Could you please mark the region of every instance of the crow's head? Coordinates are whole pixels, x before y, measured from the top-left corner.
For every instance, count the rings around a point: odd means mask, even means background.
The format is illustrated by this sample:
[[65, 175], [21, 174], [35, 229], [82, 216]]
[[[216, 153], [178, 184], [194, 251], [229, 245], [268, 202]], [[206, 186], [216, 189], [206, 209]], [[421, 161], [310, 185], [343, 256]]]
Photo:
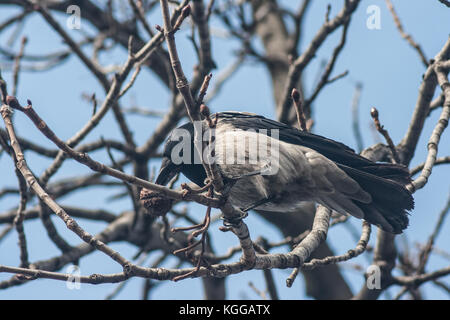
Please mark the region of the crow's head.
[[170, 135], [165, 144], [164, 148], [162, 161], [160, 171], [156, 180], [156, 184], [165, 185], [178, 173], [183, 173], [187, 178], [195, 183], [199, 186], [203, 186], [206, 175], [200, 157], [199, 157], [194, 145], [194, 125], [190, 122], [175, 129]]

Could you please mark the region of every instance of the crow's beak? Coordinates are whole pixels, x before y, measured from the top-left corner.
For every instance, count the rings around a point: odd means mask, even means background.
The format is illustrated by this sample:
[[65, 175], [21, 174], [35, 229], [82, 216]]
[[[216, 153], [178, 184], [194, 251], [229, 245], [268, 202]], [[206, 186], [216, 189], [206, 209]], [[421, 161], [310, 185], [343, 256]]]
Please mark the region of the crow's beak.
[[163, 157], [161, 166], [159, 174], [156, 180], [156, 184], [163, 185], [167, 185], [169, 182], [180, 170], [181, 169], [179, 165], [175, 165], [168, 157]]

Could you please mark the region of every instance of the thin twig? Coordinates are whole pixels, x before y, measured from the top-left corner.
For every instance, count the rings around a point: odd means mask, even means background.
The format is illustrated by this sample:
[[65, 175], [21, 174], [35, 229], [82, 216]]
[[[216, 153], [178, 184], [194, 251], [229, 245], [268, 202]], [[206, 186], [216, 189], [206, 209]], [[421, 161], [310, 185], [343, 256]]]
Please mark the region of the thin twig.
[[428, 59], [426, 58], [424, 53], [419, 44], [416, 43], [413, 39], [411, 35], [407, 34], [404, 30], [401, 22], [395, 10], [391, 1], [390, 0], [386, 0], [386, 3], [388, 8], [392, 15], [397, 28], [400, 34], [417, 52], [418, 53], [423, 64], [427, 67], [429, 63], [428, 64]]
[[442, 107], [445, 99], [444, 93], [441, 93], [439, 96], [432, 101], [430, 103], [428, 115], [430, 115], [432, 112], [440, 107]]
[[365, 251], [369, 241], [371, 232], [371, 226], [367, 221], [363, 221], [361, 236], [355, 248], [350, 250], [345, 254], [337, 256], [331, 256], [319, 259], [312, 259], [310, 262], [303, 264], [301, 268], [304, 270], [309, 270], [313, 269], [317, 267], [339, 262], [346, 261], [360, 255]]
[[15, 96], [17, 95], [18, 84], [19, 76], [20, 72], [21, 60], [24, 54], [25, 44], [26, 46], [27, 41], [27, 37], [24, 36], [21, 41], [21, 46], [19, 52], [15, 58], [14, 60], [13, 75], [13, 80], [12, 95]]
[[225, 67], [224, 70], [219, 73], [215, 78], [215, 82], [214, 87], [210, 90], [206, 99], [206, 103], [210, 102], [212, 99], [216, 97], [226, 82], [228, 80], [233, 76], [242, 65], [245, 59], [245, 55], [244, 54], [240, 54], [236, 60], [232, 62], [229, 66]]
[[[203, 260], [203, 256], [205, 251], [206, 245], [206, 239], [211, 220], [211, 208], [212, 207], [208, 206], [206, 211], [204, 220], [201, 225], [193, 226], [196, 230], [191, 233], [191, 237], [194, 238], [201, 234], [202, 235], [201, 240], [185, 248], [177, 250], [173, 253], [175, 254], [188, 251], [192, 249], [199, 244], [201, 244], [201, 252], [198, 258], [197, 265], [192, 274], [195, 274], [199, 269]], [[189, 277], [192, 273], [186, 273], [186, 274], [179, 276], [173, 278], [173, 281], [178, 281]], [[213, 188], [211, 187], [209, 189], [208, 196], [212, 198], [213, 192]]]
[[388, 132], [380, 122], [378, 117], [379, 115], [378, 111], [375, 107], [371, 107], [371, 115], [373, 119], [376, 128], [379, 133], [382, 134], [386, 141], [392, 154], [393, 158], [395, 161], [395, 163], [400, 163], [400, 159], [398, 153], [394, 144]]
[[13, 224], [8, 224], [10, 225], [6, 225], [0, 232], [0, 242], [4, 239], [13, 228]]
[[289, 276], [286, 280], [286, 284], [288, 288], [292, 287], [292, 286], [294, 282], [297, 277], [300, 270], [297, 266], [296, 268], [293, 269], [293, 270]]
[[58, 249], [63, 253], [69, 252], [72, 248], [70, 244], [60, 235], [51, 219], [51, 209], [47, 206], [45, 202], [39, 198], [39, 216], [46, 231], [47, 235], [51, 241], [55, 244]]
[[325, 67], [325, 69], [320, 80], [316, 86], [310, 98], [306, 99], [304, 107], [307, 111], [325, 86], [332, 83], [337, 80], [340, 79], [348, 74], [348, 70], [330, 79], [330, 76], [333, 70], [336, 63], [337, 59], [345, 45], [347, 37], [348, 28], [350, 23], [350, 17], [348, 17], [347, 21], [344, 23], [342, 31], [341, 39], [339, 43], [335, 48], [329, 61]]
[[137, 4], [136, 5], [135, 0], [129, 0], [128, 2], [132, 8], [135, 15], [139, 20], [146, 31], [150, 37], [153, 37], [154, 35], [153, 31], [152, 31], [150, 26], [147, 22], [142, 6], [142, 4], [139, 0]]
[[295, 109], [297, 115], [297, 119], [299, 127], [302, 131], [307, 131], [306, 119], [305, 118], [303, 107], [303, 99], [300, 93], [295, 87], [292, 91], [291, 96], [294, 103]]
[[272, 300], [279, 300], [279, 297], [276, 286], [273, 276], [272, 270], [263, 270], [264, 278], [266, 283], [267, 289], [267, 291], [269, 295]]
[[[194, 0], [192, 3], [192, 17], [194, 22], [198, 29], [200, 47], [199, 54], [200, 69], [204, 72], [203, 70], [208, 70], [215, 69], [216, 65], [212, 58], [211, 43], [210, 33], [208, 24], [209, 16], [211, 8], [207, 8], [205, 13], [205, 10], [203, 0]], [[210, 3], [211, 7], [214, 3]]]
[[2, 23], [0, 25], [0, 31], [2, 31], [13, 24], [17, 22], [22, 22], [27, 15], [32, 11], [25, 9], [24, 11], [16, 15], [11, 17]]
[[199, 93], [197, 100], [197, 103], [198, 109], [202, 103], [203, 105], [203, 101], [209, 86], [210, 81], [212, 77], [212, 76], [211, 72], [210, 74], [206, 75], [203, 82], [201, 87]]
[[139, 115], [147, 117], [155, 117], [160, 118], [164, 116], [165, 114], [165, 112], [164, 111], [152, 110], [149, 109], [136, 106], [132, 106], [130, 107], [126, 107], [122, 108], [123, 112], [128, 114], [132, 114]]
[[450, 266], [429, 273], [411, 276], [405, 276], [393, 277], [392, 282], [393, 283], [399, 285], [401, 285], [411, 287], [417, 287], [424, 283], [440, 278], [446, 276], [450, 274]]
[[361, 132], [360, 126], [359, 115], [359, 111], [358, 113], [359, 107], [360, 99], [362, 88], [362, 83], [358, 82], [357, 82], [355, 86], [355, 88], [353, 96], [351, 108], [352, 112], [352, 126], [357, 145], [357, 150], [359, 154], [364, 149], [364, 145]]
[[450, 286], [445, 283], [438, 280], [432, 280], [433, 284], [445, 291], [449, 296], [450, 294]]
[[294, 16], [294, 30], [292, 33], [291, 37], [290, 54], [295, 58], [298, 54], [298, 48], [300, 41], [302, 38], [302, 33], [303, 29], [302, 26], [306, 13], [312, 2], [311, 0], [303, 0], [302, 4], [300, 6], [297, 10], [296, 14]]
[[[442, 164], [450, 164], [450, 156], [445, 156], [447, 157], [443, 157], [437, 158], [434, 164], [434, 166]], [[410, 175], [413, 176], [422, 171], [425, 165], [425, 163], [421, 163], [421, 164], [417, 166], [410, 170]]]
[[[17, 166], [15, 170], [19, 185], [20, 201], [16, 216], [14, 220], [14, 224], [16, 228], [18, 234], [19, 240], [21, 267], [28, 268], [29, 264], [28, 258], [27, 243], [23, 225], [23, 223], [25, 216], [24, 211], [25, 211], [28, 199], [27, 192], [27, 187], [26, 182], [20, 171], [20, 170]], [[14, 157], [13, 158], [15, 161], [15, 165], [18, 163]]]
[[250, 281], [248, 284], [251, 289], [260, 297], [264, 300], [267, 300], [267, 297], [265, 292], [258, 289], [253, 283], [253, 282]]
[[215, 2], [215, 0], [209, 0], [209, 1], [206, 11], [205, 16], [205, 20], [208, 21], [211, 15]]
[[419, 259], [419, 264], [417, 268], [417, 273], [420, 274], [424, 273], [426, 264], [427, 264], [430, 254], [432, 251], [436, 238], [441, 230], [446, 217], [450, 211], [450, 194], [449, 194], [446, 205], [439, 215], [438, 219], [433, 231], [429, 237], [427, 242], [425, 246], [421, 251], [419, 255], [420, 261]]

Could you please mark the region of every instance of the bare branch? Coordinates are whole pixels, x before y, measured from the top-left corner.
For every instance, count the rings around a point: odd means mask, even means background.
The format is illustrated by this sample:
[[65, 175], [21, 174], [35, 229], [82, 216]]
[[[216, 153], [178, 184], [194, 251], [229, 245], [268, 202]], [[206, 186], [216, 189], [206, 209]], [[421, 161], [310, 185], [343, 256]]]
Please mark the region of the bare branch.
[[[321, 78], [313, 92], [310, 98], [306, 99], [305, 104], [305, 109], [308, 109], [317, 97], [323, 88], [327, 85], [343, 77], [349, 73], [347, 71], [331, 79], [330, 80], [330, 76], [333, 70], [338, 57], [345, 45], [347, 37], [347, 33], [350, 21], [350, 16], [346, 21], [343, 26], [341, 39], [339, 44], [335, 48], [329, 61], [326, 66]], [[329, 22], [329, 20], [326, 21]]]
[[39, 184], [27, 165], [19, 145], [17, 141], [14, 128], [10, 118], [11, 111], [6, 104], [1, 107], [1, 113], [5, 123], [17, 161], [17, 166], [30, 187], [34, 190], [42, 201], [60, 218], [64, 221], [68, 229], [69, 229], [79, 236], [84, 241], [92, 245], [98, 250], [103, 252], [119, 263], [125, 268], [130, 264], [126, 259], [122, 257], [116, 252], [107, 246], [102, 242], [96, 239], [84, 230], [49, 196]]
[[[149, 268], [142, 267], [128, 263], [124, 272], [115, 274], [103, 275], [97, 274], [89, 276], [80, 276], [80, 283], [86, 283], [96, 284], [105, 283], [114, 283], [122, 281], [134, 276], [161, 280], [166, 280], [189, 273], [189, 278], [210, 276], [215, 277], [224, 277], [229, 275], [239, 273], [251, 269], [261, 269], [284, 268], [297, 266], [301, 266], [308, 257], [326, 237], [331, 211], [319, 205], [316, 215], [311, 233], [291, 252], [287, 254], [275, 254], [257, 255], [256, 260], [254, 265], [250, 267], [244, 261], [236, 262], [225, 265], [218, 264], [207, 267], [179, 269]], [[4, 272], [28, 275], [32, 277], [23, 280], [31, 280], [37, 278], [45, 278], [66, 281], [70, 275], [66, 274], [51, 272], [40, 269], [30, 269], [0, 266], [0, 272]], [[0, 284], [0, 288], [10, 284]]]
[[405, 276], [393, 277], [392, 282], [395, 284], [411, 287], [417, 287], [424, 283], [443, 277], [450, 274], [450, 266], [445, 268], [429, 273], [411, 276]]
[[445, 96], [445, 99], [440, 117], [432, 133], [427, 146], [428, 152], [424, 167], [422, 170], [420, 177], [413, 181], [408, 187], [411, 190], [416, 190], [423, 188], [431, 174], [432, 169], [436, 161], [439, 142], [443, 132], [448, 125], [448, 123], [450, 116], [450, 84], [447, 77], [448, 71], [444, 71], [440, 66], [439, 62], [436, 62], [433, 66], [436, 73], [437, 80]]
[[269, 295], [272, 300], [279, 300], [279, 297], [276, 286], [273, 276], [273, 274], [271, 270], [263, 270], [263, 272], [267, 288], [267, 291]]
[[358, 6], [360, 2], [359, 0], [350, 0], [345, 2], [343, 9], [331, 20], [323, 24], [316, 34], [308, 47], [294, 62], [290, 67], [287, 79], [284, 88], [283, 97], [277, 108], [278, 114], [278, 119], [282, 122], [286, 122], [291, 101], [290, 96], [291, 91], [295, 86], [303, 70], [314, 57], [317, 51], [329, 35], [340, 26], [346, 23]]
[[[20, 169], [16, 166], [15, 172], [19, 183], [19, 187], [20, 199], [19, 205], [16, 216], [14, 219], [14, 224], [16, 228], [19, 237], [20, 257], [21, 262], [20, 266], [26, 268], [29, 266], [27, 247], [27, 243], [23, 225], [23, 223], [25, 216], [24, 211], [25, 211], [28, 199], [27, 194], [27, 187], [26, 182], [20, 171]], [[17, 164], [17, 160], [13, 157], [15, 164]]]
[[17, 15], [13, 16], [2, 23], [0, 25], [0, 32], [2, 31], [13, 24], [17, 22], [21, 22], [30, 12], [30, 10], [24, 10], [24, 11]]
[[302, 269], [310, 270], [320, 266], [326, 265], [332, 263], [336, 263], [348, 260], [360, 255], [365, 251], [369, 241], [371, 232], [371, 225], [367, 222], [363, 220], [362, 231], [361, 236], [355, 248], [350, 250], [345, 254], [343, 255], [327, 257], [322, 259], [313, 259], [309, 262], [302, 265]]
[[[407, 131], [404, 137], [399, 145], [403, 158], [402, 160], [404, 164], [409, 164], [413, 156], [426, 118], [427, 118], [429, 107], [437, 85], [437, 80], [434, 68], [434, 64], [430, 64], [424, 74], [422, 83], [419, 89], [419, 93], [413, 115]], [[440, 52], [434, 58], [435, 62], [444, 61], [450, 59], [450, 37], [449, 37]]]

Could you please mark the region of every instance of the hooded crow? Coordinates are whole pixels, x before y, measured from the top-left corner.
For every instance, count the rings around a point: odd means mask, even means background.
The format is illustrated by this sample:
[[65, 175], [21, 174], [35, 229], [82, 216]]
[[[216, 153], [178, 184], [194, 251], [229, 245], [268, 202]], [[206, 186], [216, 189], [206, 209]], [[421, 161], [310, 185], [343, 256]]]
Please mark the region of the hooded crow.
[[[321, 136], [297, 129], [255, 114], [239, 112], [219, 112], [210, 117], [217, 120], [216, 126], [212, 129], [202, 121], [197, 124], [189, 122], [174, 130], [166, 141], [161, 168], [156, 183], [166, 185], [179, 171], [200, 187], [204, 186], [207, 175], [202, 164], [200, 153], [205, 157], [206, 161], [215, 161], [224, 182], [230, 186], [229, 198], [232, 204], [245, 211], [252, 209], [274, 212], [292, 212], [297, 210], [303, 201], [313, 201], [341, 214], [348, 214], [373, 224], [388, 232], [401, 233], [408, 225], [408, 211], [413, 209], [414, 203], [412, 195], [404, 186], [410, 182], [410, 174], [405, 166], [387, 163], [376, 163], [357, 154], [350, 148], [343, 144]], [[199, 134], [194, 137], [195, 125]]]

